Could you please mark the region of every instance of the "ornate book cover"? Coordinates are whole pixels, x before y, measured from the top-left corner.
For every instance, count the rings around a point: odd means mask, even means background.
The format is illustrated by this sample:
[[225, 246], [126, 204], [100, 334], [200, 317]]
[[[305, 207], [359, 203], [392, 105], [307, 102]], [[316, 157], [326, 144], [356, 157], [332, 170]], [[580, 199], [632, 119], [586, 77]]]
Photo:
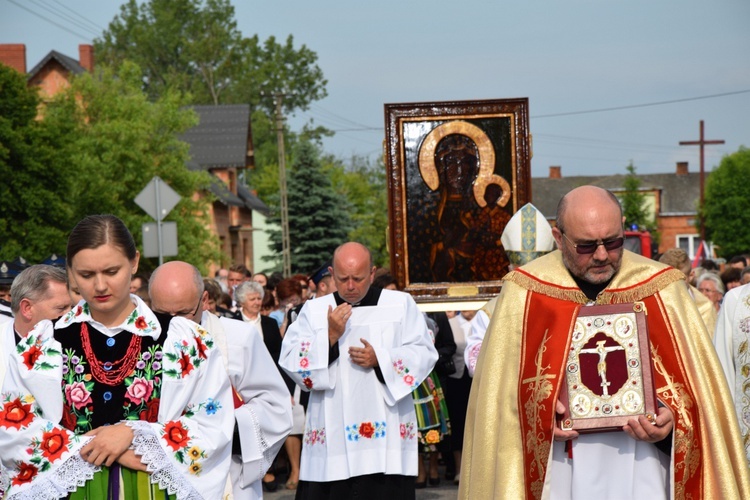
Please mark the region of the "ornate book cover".
[[571, 429], [581, 432], [594, 432], [620, 429], [631, 418], [643, 415], [652, 420], [656, 412], [656, 399], [650, 355], [645, 306], [640, 301], [636, 303], [582, 307], [575, 324], [565, 370], [566, 380], [562, 387], [560, 399], [567, 409], [560, 424], [563, 429]]

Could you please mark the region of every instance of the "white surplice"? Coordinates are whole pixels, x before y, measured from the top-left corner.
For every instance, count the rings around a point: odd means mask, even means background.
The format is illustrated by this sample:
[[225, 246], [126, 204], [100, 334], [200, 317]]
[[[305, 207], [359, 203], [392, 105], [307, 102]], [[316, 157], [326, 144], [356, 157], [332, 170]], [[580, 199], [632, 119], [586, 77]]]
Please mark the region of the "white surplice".
[[[282, 345], [280, 364], [301, 388], [311, 391], [302, 454], [300, 479], [308, 481], [329, 482], [375, 473], [417, 476], [417, 427], [415, 411], [411, 393], [429, 374], [438, 358], [422, 314], [410, 295], [383, 289], [375, 305], [355, 306], [338, 343], [339, 357], [329, 364], [328, 309], [337, 307], [334, 294], [308, 301], [302, 309], [298, 319], [289, 327]], [[362, 337], [374, 347], [384, 383], [378, 380], [375, 369], [358, 367], [349, 359], [348, 350], [350, 346], [363, 347]]]
[[449, 378], [461, 379], [466, 369], [465, 360], [465, 354], [468, 343], [469, 334], [471, 333], [471, 323], [463, 315], [459, 314], [449, 319], [452, 330], [453, 338], [456, 344], [456, 351], [453, 356], [454, 365], [456, 368], [456, 372], [450, 375]]
[[230, 470], [233, 498], [237, 500], [253, 500], [262, 498], [262, 479], [292, 428], [291, 403], [288, 390], [261, 337], [252, 325], [241, 321], [217, 316], [204, 311], [200, 324], [211, 333], [226, 362], [226, 368], [233, 387], [243, 401], [243, 405], [235, 409], [235, 419], [238, 427], [242, 454], [232, 456]]
[[747, 458], [750, 463], [750, 284], [734, 288], [725, 294], [719, 314], [714, 337], [714, 344], [729, 386], [730, 392], [733, 399], [743, 441], [743, 445]]

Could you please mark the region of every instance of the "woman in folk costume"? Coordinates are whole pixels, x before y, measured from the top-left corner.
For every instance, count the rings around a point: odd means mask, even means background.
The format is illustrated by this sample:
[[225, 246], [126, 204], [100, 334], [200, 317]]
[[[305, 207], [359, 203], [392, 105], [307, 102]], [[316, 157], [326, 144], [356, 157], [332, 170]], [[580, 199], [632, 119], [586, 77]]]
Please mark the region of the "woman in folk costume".
[[139, 256], [132, 237], [121, 220], [111, 215], [86, 216], [72, 231], [68, 241], [67, 256], [70, 277], [84, 299], [54, 325], [42, 321], [18, 346], [10, 361], [0, 400], [0, 457], [5, 472], [4, 485], [8, 499], [103, 498], [145, 499], [152, 498], [220, 498], [228, 475], [234, 419], [231, 390], [221, 359], [206, 331], [184, 318], [154, 314], [139, 298], [129, 293], [130, 278], [137, 271]]
[[[438, 447], [445, 439], [449, 439], [451, 434], [451, 427], [447, 405], [441, 383], [437, 372], [434, 368], [425, 380], [412, 392], [417, 418], [418, 435], [420, 446], [418, 476], [415, 484], [416, 488], [424, 488], [428, 479], [431, 486], [437, 486], [440, 482], [438, 467]], [[442, 342], [438, 339], [438, 335], [445, 336], [446, 332], [439, 332], [436, 322], [425, 314], [425, 319], [439, 353]], [[426, 474], [424, 464], [424, 455], [428, 456], [429, 468]]]

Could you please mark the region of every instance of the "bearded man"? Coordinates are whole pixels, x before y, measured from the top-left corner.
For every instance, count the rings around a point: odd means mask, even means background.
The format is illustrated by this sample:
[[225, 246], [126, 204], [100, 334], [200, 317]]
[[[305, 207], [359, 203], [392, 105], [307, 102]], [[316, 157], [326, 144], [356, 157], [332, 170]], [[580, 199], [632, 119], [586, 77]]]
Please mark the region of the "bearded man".
[[[463, 499], [486, 498], [621, 498], [750, 498], [750, 480], [726, 383], [716, 375], [721, 369], [700, 316], [683, 283], [683, 273], [624, 250], [623, 216], [619, 202], [611, 193], [595, 186], [583, 186], [570, 191], [559, 203], [553, 235], [559, 249], [507, 275], [479, 357], [469, 403], [459, 497]], [[659, 405], [652, 422], [643, 415], [631, 418], [620, 432], [582, 434], [561, 428], [558, 417], [566, 411], [559, 398], [574, 325], [582, 307], [591, 304], [623, 304], [639, 301], [645, 305], [654, 383]]]

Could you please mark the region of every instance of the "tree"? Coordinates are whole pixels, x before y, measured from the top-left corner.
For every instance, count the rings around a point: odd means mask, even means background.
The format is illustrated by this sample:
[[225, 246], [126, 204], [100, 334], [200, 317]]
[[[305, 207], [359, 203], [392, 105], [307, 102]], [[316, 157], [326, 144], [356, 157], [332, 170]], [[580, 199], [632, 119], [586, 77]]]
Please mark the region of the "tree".
[[[207, 190], [210, 180], [207, 173], [190, 171], [185, 166], [189, 157], [187, 144], [179, 140], [178, 136], [196, 123], [196, 115], [184, 106], [184, 98], [178, 93], [170, 91], [151, 103], [141, 88], [141, 69], [131, 63], [126, 63], [116, 72], [111, 69], [100, 70], [94, 75], [86, 73], [76, 78], [68, 90], [58, 95], [47, 107], [44, 124], [53, 129], [72, 123], [75, 127], [67, 137], [69, 160], [77, 171], [66, 199], [77, 220], [88, 214], [111, 213], [123, 219], [141, 247], [141, 225], [152, 220], [134, 202], [135, 197], [155, 175], [159, 176], [181, 195], [182, 199], [167, 217], [178, 225], [178, 258], [192, 263], [204, 270], [207, 263], [219, 259], [218, 242], [208, 231], [208, 198], [193, 199], [193, 193]], [[155, 267], [155, 262], [145, 261], [143, 267], [147, 269]]]
[[713, 170], [707, 179], [704, 200], [704, 205], [700, 211], [704, 219], [707, 238], [718, 247], [718, 253], [721, 257], [728, 258], [738, 254], [747, 253], [750, 247], [750, 185], [747, 181], [750, 176], [750, 149], [741, 146], [738, 151], [723, 158], [719, 166]]
[[381, 267], [388, 267], [389, 259], [386, 234], [388, 225], [388, 195], [385, 168], [381, 160], [374, 166], [364, 157], [353, 157], [349, 165], [345, 167], [341, 162], [335, 162], [331, 159], [333, 180], [336, 190], [346, 197], [352, 207], [351, 214], [353, 225], [348, 237], [351, 241], [357, 241], [368, 247], [372, 251], [374, 265]]
[[636, 173], [636, 168], [631, 162], [626, 168], [627, 174], [624, 179], [623, 186], [625, 190], [621, 198], [621, 202], [625, 219], [626, 226], [629, 227], [635, 226], [639, 228], [643, 227], [647, 227], [652, 223], [647, 204], [646, 195], [640, 191], [641, 182]]
[[238, 74], [242, 55], [247, 49], [234, 20], [234, 10], [227, 0], [206, 0], [204, 7], [202, 0], [151, 0], [144, 3], [130, 0], [120, 8], [120, 13], [111, 23], [100, 39], [95, 40], [95, 49], [99, 63], [118, 67], [128, 59], [142, 67], [144, 88], [152, 98], [162, 95], [169, 89], [192, 94], [194, 104], [217, 104], [223, 91]]
[[259, 39], [256, 35], [246, 41], [246, 51], [242, 56], [242, 64], [245, 69], [228, 92], [227, 100], [234, 102], [248, 102], [254, 107], [264, 109], [269, 116], [275, 116], [274, 94], [282, 94], [282, 112], [286, 114], [293, 113], [297, 110], [306, 110], [312, 102], [327, 97], [326, 87], [327, 81], [317, 63], [317, 54], [304, 45], [298, 49], [294, 49], [293, 36], [289, 35], [283, 45], [278, 43], [273, 35], [261, 44]]
[[75, 215], [69, 203], [69, 193], [75, 178], [75, 164], [70, 160], [68, 144], [70, 124], [62, 124], [57, 128], [48, 127], [45, 122], [36, 120], [39, 101], [36, 90], [28, 88], [25, 76], [4, 65], [0, 65], [0, 176], [3, 180], [0, 186], [0, 259], [11, 260], [21, 255], [31, 262], [39, 262], [53, 253], [63, 254], [66, 246], [66, 233], [72, 226]]
[[141, 3], [135, 0], [129, 0], [95, 44], [97, 56], [101, 63], [118, 66], [128, 59], [140, 65], [144, 72], [144, 86], [152, 98], [163, 94], [168, 88], [191, 94], [191, 104], [225, 104], [250, 103], [253, 108], [264, 109], [271, 117], [274, 113], [273, 94], [284, 93], [283, 111], [288, 114], [297, 109], [306, 109], [311, 102], [326, 97], [326, 82], [317, 63], [317, 54], [304, 46], [295, 50], [292, 36], [288, 37], [284, 45], [277, 43], [274, 37], [270, 37], [262, 44], [257, 36], [243, 38], [236, 25], [233, 6], [226, 0], [150, 0]]
[[[241, 179], [257, 190], [263, 201], [273, 208], [274, 194], [278, 192], [278, 157], [274, 119], [276, 110], [275, 99], [280, 96], [284, 115], [307, 109], [312, 102], [326, 97], [326, 81], [317, 63], [317, 54], [304, 45], [296, 49], [292, 35], [280, 44], [273, 36], [262, 42], [258, 35], [245, 39], [237, 29], [232, 5], [226, 0], [129, 0], [101, 37], [94, 42], [99, 63], [119, 67], [128, 59], [143, 67], [143, 86], [153, 100], [171, 89], [189, 94], [190, 104], [226, 104], [249, 103], [253, 112], [251, 116], [256, 168]], [[285, 151], [293, 151], [300, 137], [318, 139], [332, 132], [309, 122], [298, 135], [285, 128]]]
[[[288, 174], [288, 206], [292, 273], [309, 273], [331, 258], [333, 252], [337, 246], [347, 241], [347, 236], [351, 226], [346, 198], [335, 192], [329, 176], [323, 171], [316, 146], [310, 141], [301, 141], [296, 148], [294, 164]], [[269, 233], [275, 249], [280, 255], [282, 250], [281, 231], [277, 230]], [[276, 209], [270, 220], [280, 226], [280, 215]]]

